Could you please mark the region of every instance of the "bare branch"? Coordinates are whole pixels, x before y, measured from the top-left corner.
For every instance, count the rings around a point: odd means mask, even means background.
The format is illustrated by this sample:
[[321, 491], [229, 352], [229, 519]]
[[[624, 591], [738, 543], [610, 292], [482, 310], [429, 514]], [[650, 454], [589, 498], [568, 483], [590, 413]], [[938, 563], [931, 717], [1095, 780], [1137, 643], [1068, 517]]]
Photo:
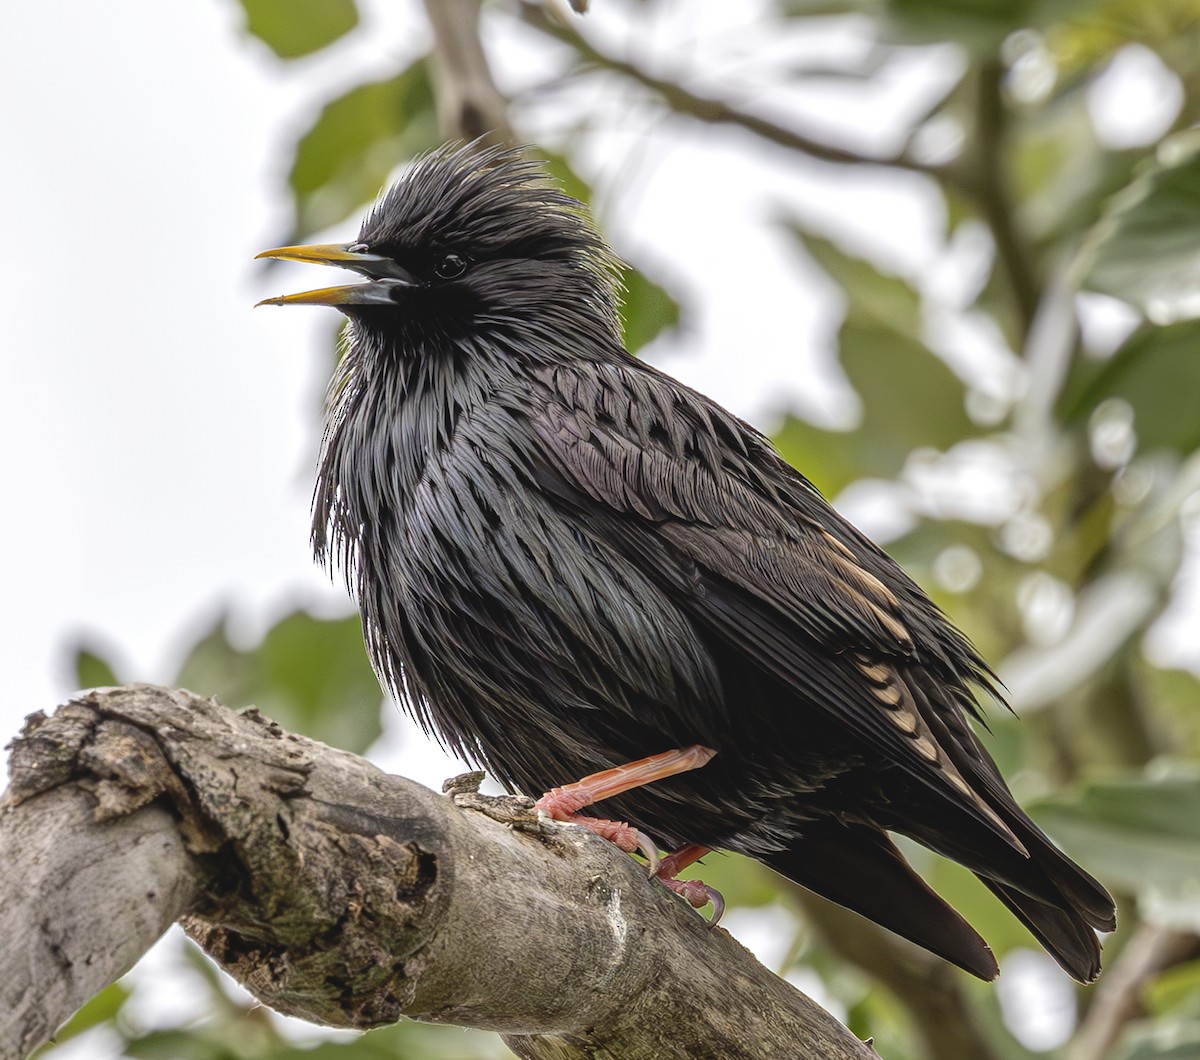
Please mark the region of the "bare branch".
[[839, 906], [796, 886], [792, 892], [824, 940], [837, 954], [886, 986], [904, 1005], [925, 1045], [927, 1060], [999, 1060], [1002, 1054], [993, 1044], [988, 1030], [982, 1025], [965, 989], [966, 974], [924, 949]]
[[1130, 1021], [1145, 1015], [1141, 993], [1150, 980], [1168, 968], [1196, 958], [1200, 953], [1200, 939], [1194, 934], [1152, 924], [1143, 924], [1125, 945], [1118, 958], [1098, 984], [1085, 1018], [1067, 1050], [1068, 1060], [1100, 1060], [1116, 1042], [1121, 1032]]
[[1016, 223], [1016, 213], [1005, 163], [1006, 114], [1003, 97], [1003, 66], [998, 59], [983, 63], [978, 75], [976, 113], [975, 146], [977, 154], [976, 181], [957, 180], [958, 189], [976, 201], [991, 231], [995, 246], [996, 264], [1012, 289], [1022, 339], [1028, 336], [1038, 309], [1039, 285], [1032, 253]]
[[[262, 1001], [276, 1010], [328, 1025], [367, 1028], [411, 1018], [501, 1031], [519, 1056], [534, 1058], [789, 1057], [862, 1060], [874, 1054], [819, 1007], [762, 967], [723, 930], [709, 930], [691, 910], [646, 878], [642, 867], [581, 828], [538, 821], [526, 800], [502, 799], [478, 813], [341, 751], [284, 732], [252, 710], [240, 715], [184, 691], [136, 686], [95, 691], [30, 724], [13, 746], [11, 786], [0, 814], [5, 909], [22, 901], [22, 920], [46, 959], [8, 957], [4, 997], [28, 1000], [19, 1043], [1, 1056], [21, 1057], [91, 992], [118, 974], [180, 913], [190, 935]], [[30, 889], [44, 848], [62, 851], [45, 883]], [[81, 967], [95, 954], [106, 955], [102, 975], [84, 977]], [[128, 856], [133, 862], [102, 874], [79, 865], [116, 865]], [[73, 880], [68, 899], [56, 893]]]
[[440, 127], [445, 138], [473, 140], [483, 136], [496, 143], [514, 144], [514, 134], [508, 119], [507, 102], [495, 84], [482, 44], [479, 25], [480, 7], [479, 0], [425, 0], [426, 12], [435, 36], [434, 57], [435, 90]]
[[95, 820], [96, 800], [79, 787], [56, 788], [0, 813], [0, 892], [4, 909], [5, 939], [0, 952], [0, 1056], [6, 1060], [26, 1056], [92, 996], [125, 973], [188, 907], [197, 893], [198, 874], [170, 814], [158, 807], [148, 807], [100, 826]]
[[823, 161], [842, 164], [887, 166], [938, 176], [943, 174], [942, 167], [924, 163], [902, 152], [888, 156], [871, 156], [820, 140], [734, 106], [722, 100], [698, 94], [673, 81], [660, 78], [634, 63], [608, 53], [571, 27], [557, 20], [539, 3], [523, 0], [519, 5], [520, 14], [525, 21], [549, 36], [571, 46], [585, 63], [628, 77], [654, 92], [670, 109], [682, 115], [710, 124], [728, 124], [743, 128], [769, 142]]

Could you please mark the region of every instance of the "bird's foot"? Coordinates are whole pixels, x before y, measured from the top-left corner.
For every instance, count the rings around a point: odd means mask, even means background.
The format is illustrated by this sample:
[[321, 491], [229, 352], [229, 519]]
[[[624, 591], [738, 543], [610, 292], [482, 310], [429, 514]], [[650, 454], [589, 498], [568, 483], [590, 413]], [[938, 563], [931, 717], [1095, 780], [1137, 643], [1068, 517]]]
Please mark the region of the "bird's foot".
[[639, 852], [647, 859], [649, 875], [654, 876], [660, 863], [657, 847], [646, 834], [623, 822], [578, 815], [571, 807], [574, 803], [573, 799], [562, 800], [556, 793], [563, 789], [555, 789], [536, 802], [535, 807], [554, 820], [580, 825], [628, 853]]
[[669, 890], [681, 896], [694, 908], [700, 910], [711, 903], [714, 912], [708, 922], [709, 927], [716, 927], [725, 912], [724, 899], [720, 892], [699, 880], [681, 880], [658, 877], [661, 883]]
[[659, 865], [658, 849], [646, 834], [623, 822], [578, 816], [578, 811], [582, 808], [656, 781], [703, 766], [716, 752], [699, 744], [672, 750], [592, 774], [576, 782], [552, 789], [536, 802], [536, 808], [556, 820], [579, 824], [613, 843], [626, 852], [640, 851], [648, 861], [650, 874], [655, 876]]
[[701, 909], [710, 904], [714, 910], [708, 926], [714, 927], [720, 922], [725, 910], [724, 900], [720, 892], [699, 880], [680, 880], [676, 878], [678, 873], [698, 860], [709, 852], [709, 848], [699, 845], [691, 844], [680, 848], [661, 860], [655, 876], [668, 889], [684, 898], [694, 908]]

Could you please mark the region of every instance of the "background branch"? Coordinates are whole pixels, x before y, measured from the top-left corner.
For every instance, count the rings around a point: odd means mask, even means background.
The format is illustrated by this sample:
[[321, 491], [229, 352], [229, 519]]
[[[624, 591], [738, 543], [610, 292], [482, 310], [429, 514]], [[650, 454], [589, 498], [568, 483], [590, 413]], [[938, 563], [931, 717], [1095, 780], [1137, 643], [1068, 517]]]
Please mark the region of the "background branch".
[[1067, 1051], [1067, 1060], [1100, 1060], [1116, 1042], [1127, 1024], [1146, 1015], [1142, 994], [1145, 988], [1163, 971], [1181, 963], [1200, 958], [1200, 939], [1195, 934], [1148, 923], [1140, 926], [1121, 951], [1119, 957], [1099, 983], [1084, 1020]]
[[1002, 1054], [996, 1050], [963, 988], [965, 974], [924, 949], [835, 904], [795, 886], [790, 890], [824, 941], [837, 954], [883, 984], [903, 1003], [926, 1050], [928, 1060], [999, 1060]]
[[473, 140], [479, 137], [511, 145], [516, 142], [507, 114], [507, 101], [496, 86], [482, 44], [479, 25], [480, 9], [479, 0], [425, 0], [424, 5], [435, 39], [433, 55], [439, 127], [444, 138]]
[[996, 266], [1011, 288], [1020, 336], [1024, 340], [1032, 327], [1039, 303], [1039, 282], [1032, 254], [1019, 228], [1015, 201], [1010, 187], [1005, 144], [1007, 133], [1007, 114], [1003, 96], [1004, 68], [999, 59], [991, 59], [981, 65], [976, 78], [976, 126], [973, 138], [977, 155], [972, 180], [966, 180], [960, 171], [955, 182], [960, 191], [974, 198], [991, 232], [995, 247]]
[[727, 124], [741, 127], [770, 143], [799, 152], [821, 161], [843, 164], [886, 166], [936, 175], [940, 172], [940, 167], [923, 163], [902, 152], [887, 156], [871, 156], [820, 140], [734, 106], [720, 99], [695, 93], [676, 82], [658, 77], [634, 63], [610, 54], [558, 20], [539, 3], [522, 0], [518, 8], [525, 21], [547, 35], [568, 45], [576, 51], [583, 62], [625, 76], [649, 89], [674, 112], [710, 124]]

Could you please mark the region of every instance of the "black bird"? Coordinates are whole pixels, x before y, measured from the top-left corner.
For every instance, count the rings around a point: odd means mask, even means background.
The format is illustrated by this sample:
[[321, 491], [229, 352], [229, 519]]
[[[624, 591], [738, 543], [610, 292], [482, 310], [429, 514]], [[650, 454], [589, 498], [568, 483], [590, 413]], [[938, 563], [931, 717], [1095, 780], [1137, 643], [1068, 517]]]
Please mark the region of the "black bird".
[[980, 717], [973, 689], [996, 695], [994, 676], [972, 646], [893, 560], [839, 515], [762, 435], [711, 400], [626, 353], [619, 330], [617, 262], [579, 203], [557, 190], [516, 151], [446, 147], [421, 160], [380, 199], [351, 245], [279, 248], [260, 255], [343, 266], [366, 281], [266, 301], [335, 306], [350, 319], [343, 354], [331, 386], [314, 504], [313, 543], [318, 557], [345, 570], [360, 606], [368, 649], [381, 679], [445, 745], [515, 789], [530, 793], [661, 752], [691, 747], [697, 758], [666, 757], [684, 772], [611, 798], [616, 814], [676, 854], [672, 872], [708, 848], [739, 851], [988, 980], [999, 968], [982, 938], [911, 870], [887, 832], [904, 834], [973, 870], [1075, 979], [1091, 982], [1100, 970], [1097, 932], [1114, 929], [1114, 902], [1102, 886], [1057, 849], [1018, 806], [969, 721]]

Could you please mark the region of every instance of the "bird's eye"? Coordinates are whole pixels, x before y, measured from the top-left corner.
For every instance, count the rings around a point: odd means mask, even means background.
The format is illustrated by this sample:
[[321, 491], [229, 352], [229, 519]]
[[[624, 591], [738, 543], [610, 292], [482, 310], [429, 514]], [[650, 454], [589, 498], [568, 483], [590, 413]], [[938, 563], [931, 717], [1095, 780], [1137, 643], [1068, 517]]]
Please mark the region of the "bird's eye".
[[466, 270], [467, 260], [456, 254], [450, 253], [441, 258], [435, 266], [434, 270], [437, 277], [448, 280], [458, 277]]

